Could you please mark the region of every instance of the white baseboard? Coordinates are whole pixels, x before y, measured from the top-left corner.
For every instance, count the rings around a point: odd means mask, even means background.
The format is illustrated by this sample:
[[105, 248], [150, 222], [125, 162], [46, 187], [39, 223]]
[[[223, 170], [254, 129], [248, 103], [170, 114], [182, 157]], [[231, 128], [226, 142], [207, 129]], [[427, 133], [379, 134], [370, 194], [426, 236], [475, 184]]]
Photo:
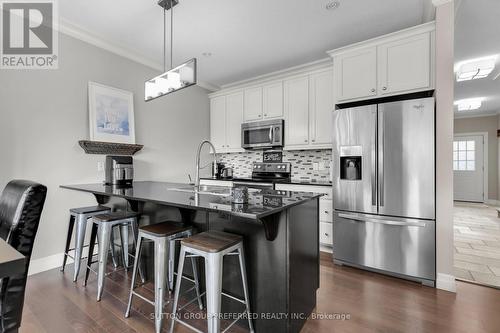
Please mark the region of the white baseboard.
[[320, 251], [323, 252], [329, 253], [333, 253], [333, 248], [329, 246], [320, 245]]
[[500, 202], [499, 200], [489, 199], [487, 201], [486, 199], [486, 204], [494, 206], [500, 206]]
[[[56, 268], [61, 266], [63, 259], [63, 253], [59, 253], [53, 255], [37, 259], [32, 259], [29, 266], [28, 275], [29, 276], [42, 272]], [[73, 260], [70, 258], [67, 259], [67, 264], [73, 263]]]
[[437, 274], [436, 287], [438, 289], [439, 289], [451, 292], [456, 293], [456, 284], [455, 277], [451, 275], [447, 274], [439, 273]]

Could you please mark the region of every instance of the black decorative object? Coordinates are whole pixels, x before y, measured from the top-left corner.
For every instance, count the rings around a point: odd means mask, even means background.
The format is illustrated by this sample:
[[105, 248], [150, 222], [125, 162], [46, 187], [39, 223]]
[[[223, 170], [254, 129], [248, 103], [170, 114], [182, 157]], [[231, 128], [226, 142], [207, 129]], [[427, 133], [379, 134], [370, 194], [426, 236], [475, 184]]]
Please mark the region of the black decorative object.
[[80, 140], [79, 145], [84, 149], [85, 153], [90, 154], [115, 155], [133, 155], [142, 149], [144, 145], [134, 144], [116, 143], [96, 141]]
[[263, 161], [264, 163], [268, 162], [277, 163], [282, 163], [283, 157], [283, 152], [281, 151], [264, 151], [263, 154]]

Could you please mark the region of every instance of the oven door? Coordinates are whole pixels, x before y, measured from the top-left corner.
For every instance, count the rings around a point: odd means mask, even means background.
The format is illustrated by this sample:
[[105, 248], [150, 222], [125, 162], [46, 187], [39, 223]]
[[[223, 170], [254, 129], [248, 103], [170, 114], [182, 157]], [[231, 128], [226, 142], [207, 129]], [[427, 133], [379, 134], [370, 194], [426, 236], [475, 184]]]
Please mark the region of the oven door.
[[279, 147], [283, 146], [283, 120], [278, 121], [274, 120], [272, 121], [268, 121], [242, 124], [242, 148], [248, 149], [257, 148], [264, 148]]

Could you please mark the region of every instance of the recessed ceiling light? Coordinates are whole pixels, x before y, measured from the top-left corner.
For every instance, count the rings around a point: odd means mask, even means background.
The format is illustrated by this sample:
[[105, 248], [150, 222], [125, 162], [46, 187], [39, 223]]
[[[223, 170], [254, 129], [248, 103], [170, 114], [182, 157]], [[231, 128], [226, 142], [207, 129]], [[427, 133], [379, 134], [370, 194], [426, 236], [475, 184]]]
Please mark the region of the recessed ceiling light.
[[327, 3], [325, 6], [326, 10], [333, 10], [337, 9], [340, 5], [340, 2], [338, 1], [334, 1]]
[[476, 79], [485, 78], [494, 70], [496, 62], [497, 56], [490, 56], [488, 57], [478, 58], [458, 63], [455, 67], [456, 74], [456, 78], [457, 82], [466, 81]]
[[469, 111], [479, 109], [482, 105], [483, 100], [484, 102], [484, 98], [480, 97], [482, 98], [472, 98], [455, 101], [454, 104], [458, 107], [458, 111]]
[[205, 57], [211, 57], [212, 55], [212, 53], [210, 52], [204, 52], [201, 54]]

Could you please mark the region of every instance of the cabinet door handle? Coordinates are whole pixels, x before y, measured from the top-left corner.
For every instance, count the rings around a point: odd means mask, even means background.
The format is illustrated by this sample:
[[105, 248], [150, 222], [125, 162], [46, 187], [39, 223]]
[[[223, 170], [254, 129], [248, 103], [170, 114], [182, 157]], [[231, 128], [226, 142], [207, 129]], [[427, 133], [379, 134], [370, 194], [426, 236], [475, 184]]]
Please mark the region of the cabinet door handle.
[[387, 89], [387, 87], [383, 87], [382, 90], [386, 91]]
[[259, 118], [263, 116], [262, 115], [258, 115]]
[[325, 211], [325, 214], [329, 214], [329, 212], [327, 211]]
[[267, 114], [264, 114], [265, 117], [267, 117]]
[[372, 87], [371, 92], [375, 92], [376, 90], [377, 89], [373, 88]]
[[323, 234], [328, 237], [330, 235], [327, 233]]
[[303, 141], [307, 143], [309, 141], [307, 139]]
[[315, 139], [313, 139], [312, 142], [315, 142]]

